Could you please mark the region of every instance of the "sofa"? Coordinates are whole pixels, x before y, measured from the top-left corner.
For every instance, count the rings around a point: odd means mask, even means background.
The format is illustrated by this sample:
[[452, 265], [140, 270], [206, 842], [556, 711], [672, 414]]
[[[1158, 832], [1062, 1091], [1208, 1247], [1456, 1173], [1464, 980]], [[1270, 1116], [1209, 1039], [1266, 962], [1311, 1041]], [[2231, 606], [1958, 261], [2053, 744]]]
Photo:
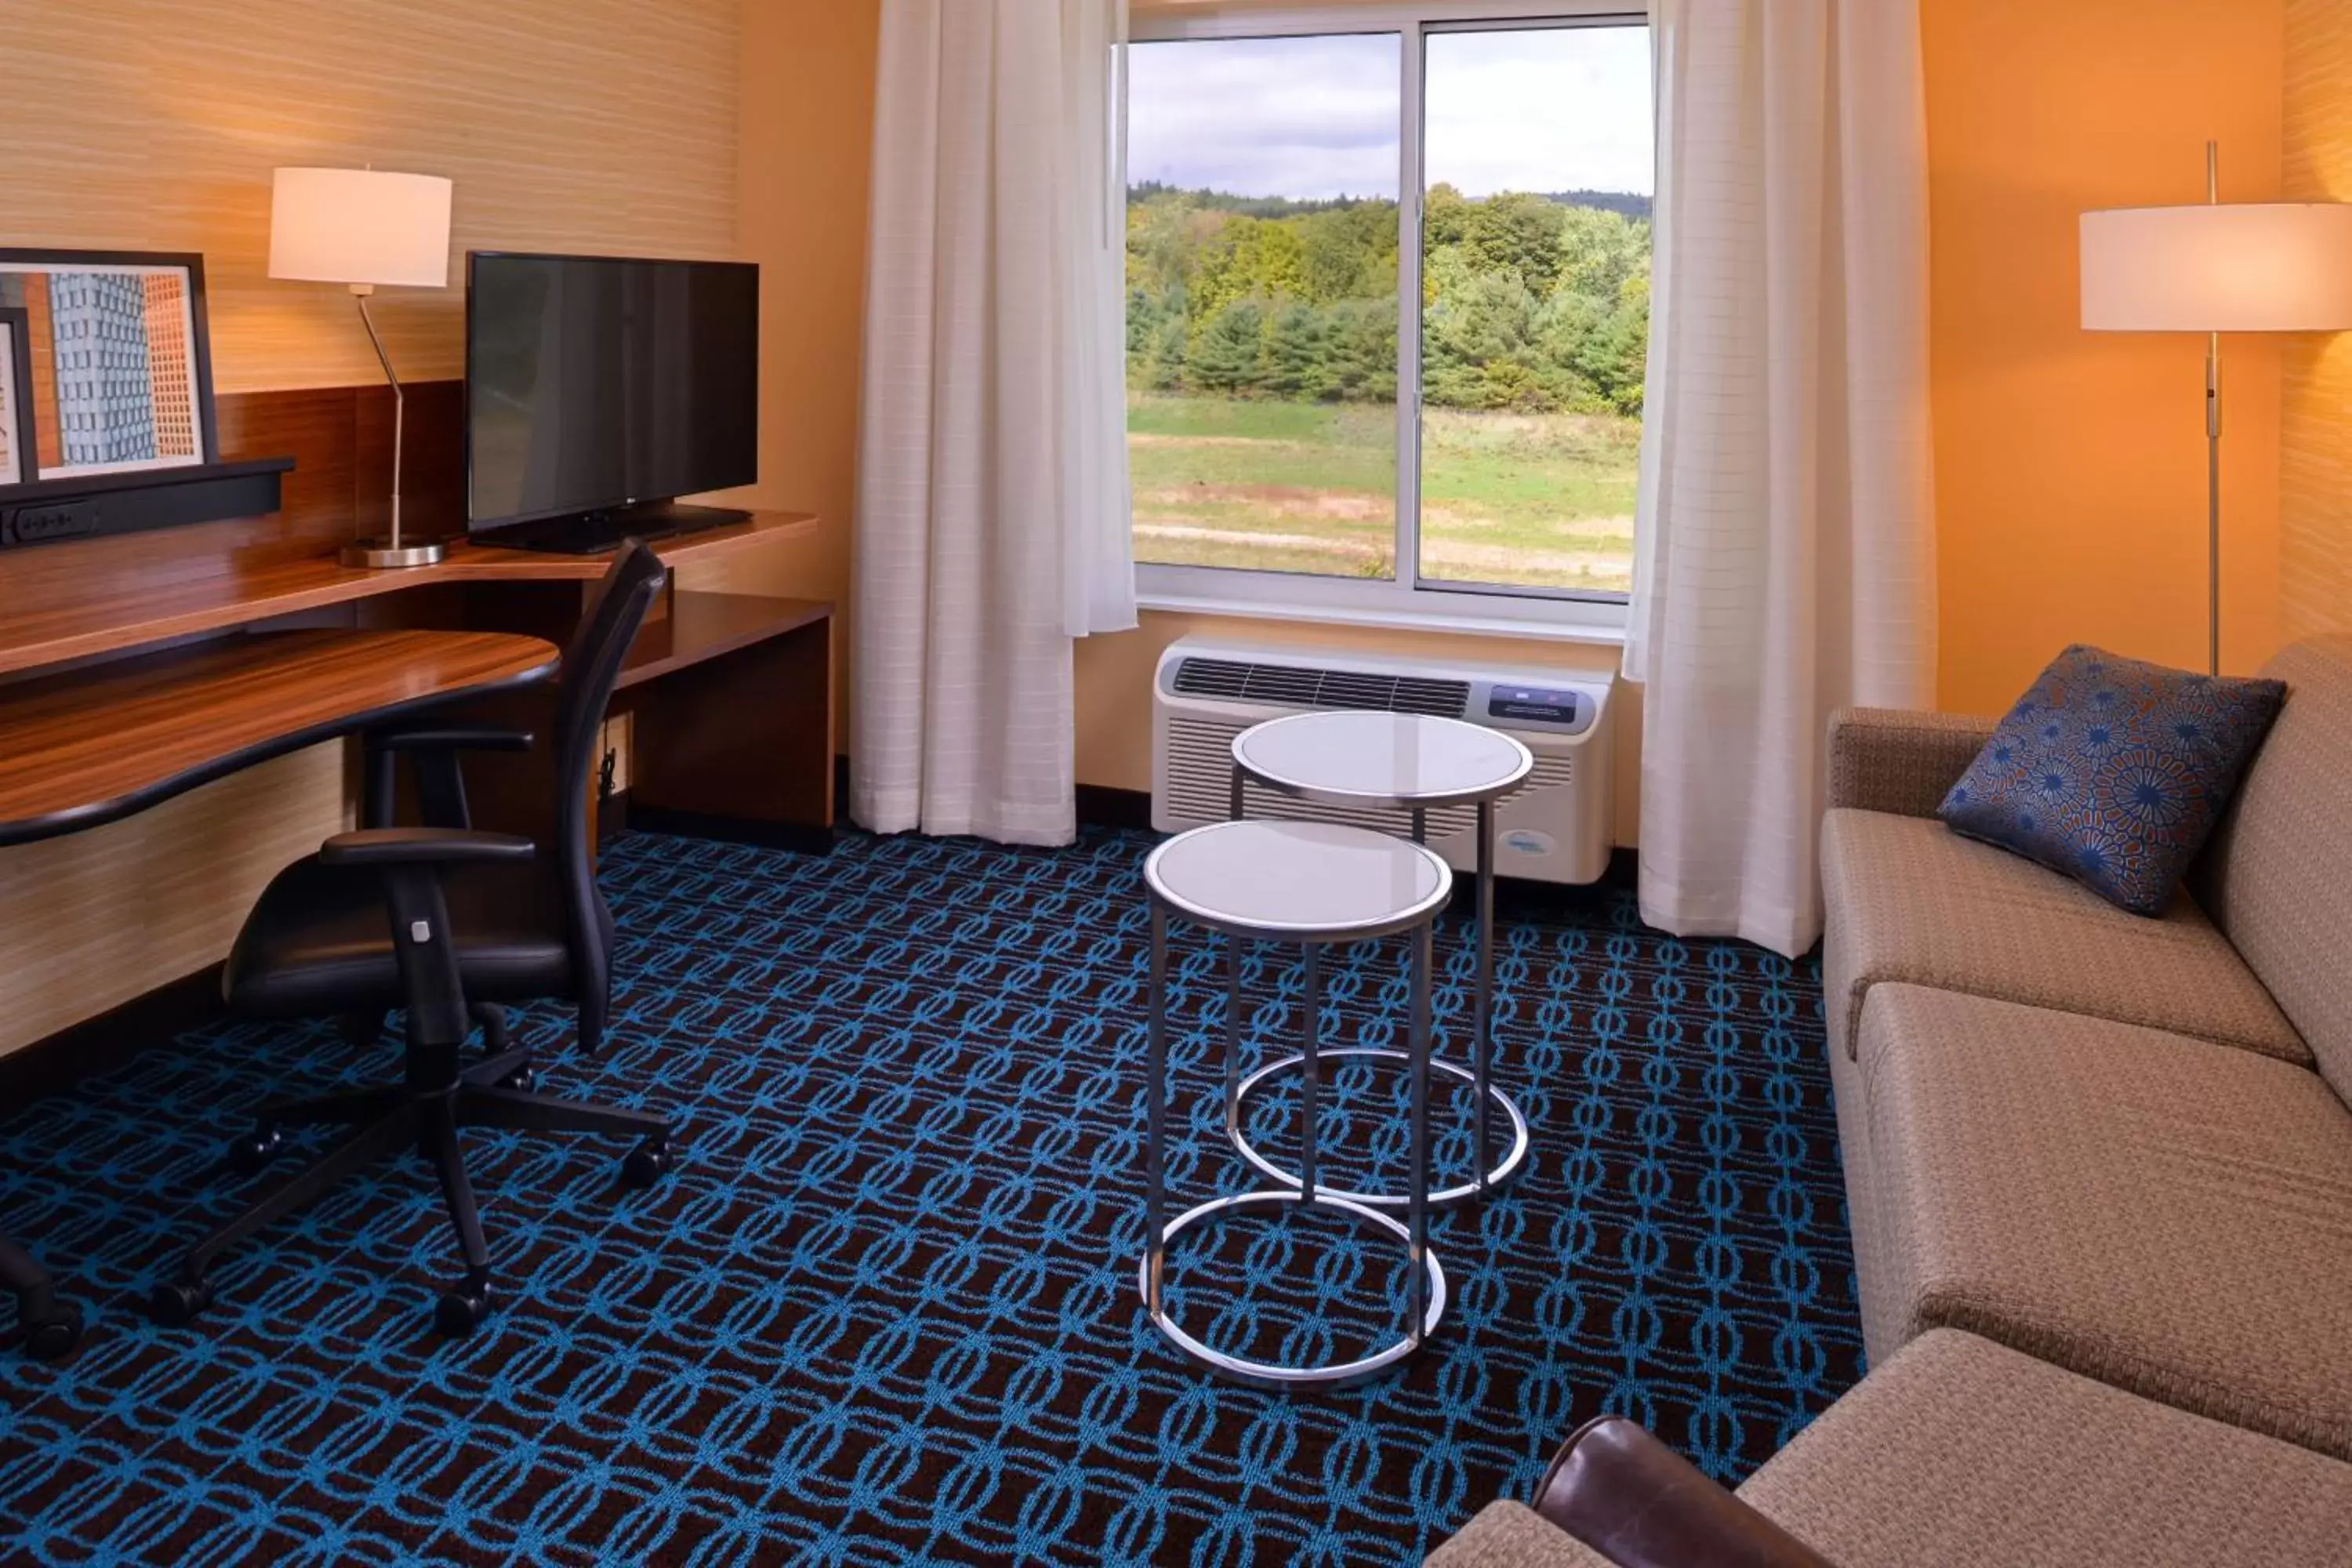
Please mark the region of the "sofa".
[[[2161, 919], [2126, 914], [2055, 872], [1948, 831], [1935, 809], [1991, 732], [1988, 721], [1871, 710], [1833, 717], [1823, 835], [1825, 1023], [1870, 1375], [1732, 1495], [1653, 1488], [1681, 1463], [1640, 1435], [1579, 1434], [1532, 1508], [1496, 1503], [1429, 1560], [1439, 1568], [1689, 1562], [1904, 1565], [1951, 1563], [2352, 1563], [2352, 637], [2291, 647], [2267, 671], [2288, 683], [2288, 700], [2187, 884]], [[1626, 1507], [1648, 1496], [1654, 1519], [1717, 1520], [1698, 1548], [1664, 1529], [1627, 1534]], [[1633, 1470], [1574, 1458], [1591, 1453], [1644, 1453]]]

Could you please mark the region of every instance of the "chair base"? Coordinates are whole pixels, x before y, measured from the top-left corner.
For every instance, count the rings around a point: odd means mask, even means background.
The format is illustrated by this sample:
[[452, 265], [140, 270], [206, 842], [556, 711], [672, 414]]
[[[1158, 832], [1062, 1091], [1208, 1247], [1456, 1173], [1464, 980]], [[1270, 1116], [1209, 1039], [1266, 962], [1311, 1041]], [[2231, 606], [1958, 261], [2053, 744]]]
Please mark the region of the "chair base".
[[77, 1347], [83, 1327], [79, 1310], [56, 1297], [50, 1278], [29, 1254], [0, 1237], [0, 1288], [16, 1297], [16, 1323], [5, 1341], [20, 1346], [37, 1360], [58, 1360]]
[[457, 1135], [461, 1128], [477, 1127], [530, 1132], [615, 1134], [640, 1140], [623, 1164], [622, 1178], [629, 1185], [647, 1185], [672, 1168], [672, 1125], [658, 1114], [562, 1100], [512, 1085], [529, 1081], [530, 1052], [511, 1049], [488, 1058], [439, 1088], [385, 1086], [268, 1107], [258, 1115], [255, 1131], [232, 1147], [231, 1160], [239, 1169], [255, 1170], [277, 1152], [285, 1128], [339, 1126], [356, 1130], [310, 1167], [287, 1179], [188, 1252], [174, 1279], [158, 1286], [149, 1296], [150, 1314], [169, 1326], [187, 1323], [212, 1303], [209, 1267], [222, 1253], [311, 1202], [360, 1171], [405, 1148], [414, 1148], [436, 1167], [466, 1267], [465, 1276], [439, 1298], [435, 1321], [444, 1333], [465, 1334], [486, 1319], [494, 1307], [488, 1247]]

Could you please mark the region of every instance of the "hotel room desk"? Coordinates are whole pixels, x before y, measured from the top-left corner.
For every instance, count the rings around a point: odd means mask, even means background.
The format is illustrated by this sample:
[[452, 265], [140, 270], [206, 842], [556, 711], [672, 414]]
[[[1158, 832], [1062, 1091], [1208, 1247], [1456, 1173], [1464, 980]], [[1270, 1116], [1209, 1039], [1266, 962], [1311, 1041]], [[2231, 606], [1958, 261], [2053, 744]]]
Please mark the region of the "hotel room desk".
[[[436, 566], [382, 572], [346, 568], [320, 540], [256, 540], [247, 523], [213, 524], [0, 552], [0, 724], [31, 685], [68, 691], [113, 667], [47, 673], [173, 643], [268, 625], [328, 620], [358, 631], [425, 630], [524, 634], [561, 645], [578, 623], [607, 561], [461, 542]], [[834, 814], [832, 605], [820, 601], [678, 588], [673, 579], [625, 666], [613, 710], [633, 726], [629, 819], [646, 826], [820, 849], [829, 838]], [[485, 826], [537, 836], [544, 824], [544, 759], [484, 757], [467, 765]], [[803, 513], [757, 512], [747, 521], [656, 542], [657, 553], [675, 568], [691, 568], [808, 535], [817, 521]], [[544, 704], [512, 697], [469, 706], [469, 716], [532, 731], [545, 728]]]
[[[459, 709], [545, 732], [550, 676], [607, 562], [466, 545], [432, 568], [374, 573], [341, 567], [330, 540], [262, 537], [242, 521], [0, 552], [0, 847], [59, 837], [123, 818], [241, 769], [341, 735]], [[817, 846], [829, 839], [833, 814], [832, 606], [822, 602], [677, 589], [675, 579], [628, 658], [613, 708], [635, 726], [632, 815], [648, 826]], [[545, 836], [543, 755], [469, 763], [479, 825]], [[673, 566], [702, 562], [808, 531], [814, 518], [765, 512], [747, 522], [662, 542], [656, 548]], [[0, 1289], [47, 1288], [36, 1265], [0, 1240]]]
[[543, 680], [556, 669], [558, 648], [540, 637], [478, 632], [302, 630], [256, 634], [110, 664], [96, 669], [35, 681], [0, 692], [0, 847], [101, 826], [226, 775], [311, 744]]

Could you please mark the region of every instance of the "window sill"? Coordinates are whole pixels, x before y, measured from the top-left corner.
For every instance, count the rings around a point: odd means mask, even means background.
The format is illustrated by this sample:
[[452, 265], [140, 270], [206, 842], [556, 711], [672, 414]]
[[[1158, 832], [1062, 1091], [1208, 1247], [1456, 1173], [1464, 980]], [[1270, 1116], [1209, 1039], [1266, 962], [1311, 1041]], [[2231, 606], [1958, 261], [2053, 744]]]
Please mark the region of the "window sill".
[[1622, 647], [1627, 638], [1620, 610], [1617, 624], [1597, 624], [1593, 621], [1540, 620], [1496, 616], [1244, 600], [1145, 592], [1139, 595], [1138, 606], [1141, 611], [1312, 624], [1375, 627], [1395, 631], [1491, 637], [1520, 640]]

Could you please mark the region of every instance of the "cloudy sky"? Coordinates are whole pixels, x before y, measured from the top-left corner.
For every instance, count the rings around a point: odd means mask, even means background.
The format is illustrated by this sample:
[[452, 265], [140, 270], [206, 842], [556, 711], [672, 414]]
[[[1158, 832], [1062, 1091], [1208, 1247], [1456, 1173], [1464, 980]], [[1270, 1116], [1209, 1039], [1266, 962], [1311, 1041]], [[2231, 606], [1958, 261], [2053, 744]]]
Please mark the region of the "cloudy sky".
[[[1130, 178], [1249, 195], [1396, 197], [1402, 43], [1394, 34], [1344, 37], [1139, 44], [1131, 51]], [[1429, 44], [1427, 143], [1429, 178], [1477, 196], [1503, 191], [1605, 190], [1650, 194], [1654, 181], [1646, 29], [1610, 27], [1433, 35]]]

